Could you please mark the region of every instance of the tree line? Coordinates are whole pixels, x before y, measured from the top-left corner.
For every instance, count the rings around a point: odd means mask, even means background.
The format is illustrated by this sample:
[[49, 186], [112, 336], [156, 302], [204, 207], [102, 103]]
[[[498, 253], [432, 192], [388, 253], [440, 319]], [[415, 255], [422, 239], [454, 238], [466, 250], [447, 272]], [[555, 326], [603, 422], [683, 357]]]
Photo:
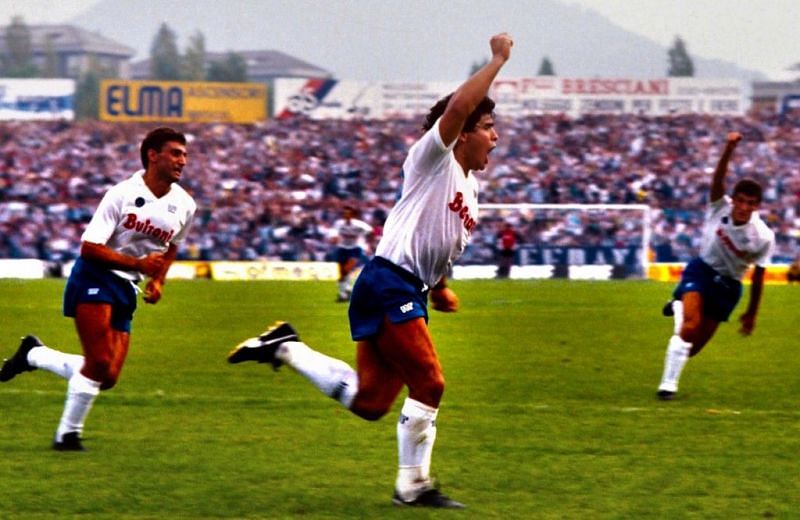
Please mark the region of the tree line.
[[[188, 44], [182, 53], [179, 49], [177, 33], [166, 24], [162, 23], [153, 39], [150, 49], [150, 64], [149, 79], [153, 80], [233, 82], [248, 82], [246, 59], [235, 52], [229, 52], [218, 60], [208, 61], [204, 35], [199, 30], [190, 36]], [[0, 56], [0, 77], [11, 78], [52, 78], [61, 77], [58, 70], [58, 57], [51, 37], [45, 43], [45, 58], [43, 64], [37, 64], [34, 58], [32, 32], [21, 16], [14, 16], [6, 29], [6, 49]], [[97, 118], [99, 113], [100, 82], [104, 79], [117, 77], [117, 71], [102, 64], [93, 56], [77, 79], [75, 97], [75, 111], [78, 118]]]

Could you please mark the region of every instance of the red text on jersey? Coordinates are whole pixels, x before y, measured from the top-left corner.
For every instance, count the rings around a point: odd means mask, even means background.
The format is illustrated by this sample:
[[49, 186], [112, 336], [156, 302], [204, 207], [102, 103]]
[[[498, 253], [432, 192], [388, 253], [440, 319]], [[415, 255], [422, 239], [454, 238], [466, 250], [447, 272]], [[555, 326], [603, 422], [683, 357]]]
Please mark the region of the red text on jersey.
[[464, 199], [463, 195], [459, 190], [456, 194], [453, 200], [448, 204], [448, 208], [452, 211], [457, 213], [460, 219], [461, 219], [466, 230], [471, 233], [477, 222], [472, 217], [468, 206], [464, 205]]
[[126, 229], [131, 229], [137, 232], [146, 234], [154, 237], [166, 244], [170, 241], [174, 233], [172, 230], [163, 230], [152, 225], [149, 219], [143, 221], [139, 221], [135, 213], [128, 213], [123, 225]]
[[746, 256], [746, 252], [739, 250], [730, 238], [722, 229], [723, 228], [718, 228], [716, 233], [720, 240], [733, 254], [739, 258], [743, 258]]

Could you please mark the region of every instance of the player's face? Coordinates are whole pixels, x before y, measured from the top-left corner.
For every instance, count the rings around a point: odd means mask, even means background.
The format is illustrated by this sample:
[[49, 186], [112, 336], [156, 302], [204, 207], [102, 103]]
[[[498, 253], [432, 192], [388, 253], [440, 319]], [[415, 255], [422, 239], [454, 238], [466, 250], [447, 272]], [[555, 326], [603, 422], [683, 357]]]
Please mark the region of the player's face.
[[170, 182], [177, 182], [181, 176], [182, 170], [186, 164], [188, 156], [185, 146], [178, 142], [167, 142], [162, 147], [160, 152], [150, 151], [149, 163], [154, 167], [161, 178]]
[[735, 225], [740, 225], [746, 223], [749, 221], [753, 212], [758, 209], [760, 202], [758, 198], [753, 196], [737, 193], [732, 198], [732, 211], [731, 215]]
[[495, 125], [494, 118], [489, 114], [484, 114], [478, 122], [473, 130], [469, 132], [464, 132], [467, 167], [471, 170], [483, 170], [488, 163], [488, 158], [489, 154], [496, 146], [498, 135], [495, 129]]

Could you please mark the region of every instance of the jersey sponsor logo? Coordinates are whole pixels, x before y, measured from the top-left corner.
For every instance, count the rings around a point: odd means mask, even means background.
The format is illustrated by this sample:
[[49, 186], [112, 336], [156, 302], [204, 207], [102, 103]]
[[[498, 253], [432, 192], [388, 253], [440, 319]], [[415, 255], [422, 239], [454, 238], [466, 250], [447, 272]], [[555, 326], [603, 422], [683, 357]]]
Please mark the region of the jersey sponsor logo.
[[88, 288], [87, 291], [87, 295], [91, 295], [90, 296], [99, 294], [100, 290], [99, 288]]
[[133, 213], [129, 213], [124, 221], [123, 226], [127, 229], [152, 236], [166, 244], [170, 241], [174, 234], [174, 231], [170, 230], [163, 230], [152, 225], [149, 219], [142, 221], [138, 220], [137, 215]]
[[400, 311], [404, 314], [409, 312], [413, 310], [413, 302], [409, 302], [405, 304], [400, 306]]
[[733, 242], [730, 237], [726, 234], [722, 228], [718, 228], [716, 233], [720, 240], [722, 244], [726, 246], [733, 254], [739, 258], [743, 258], [746, 256], [746, 252], [739, 249]]
[[466, 230], [471, 233], [477, 222], [471, 216], [469, 207], [464, 204], [464, 198], [462, 192], [458, 191], [455, 195], [454, 199], [448, 204], [448, 208], [452, 211], [458, 214], [459, 218], [461, 219]]

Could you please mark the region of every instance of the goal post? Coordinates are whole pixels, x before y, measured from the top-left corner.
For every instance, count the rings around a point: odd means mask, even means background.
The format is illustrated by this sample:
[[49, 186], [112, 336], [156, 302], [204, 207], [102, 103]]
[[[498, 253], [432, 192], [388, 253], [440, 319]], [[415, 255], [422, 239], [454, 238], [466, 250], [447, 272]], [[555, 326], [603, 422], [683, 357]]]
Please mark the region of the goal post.
[[498, 204], [480, 204], [480, 224], [476, 228], [462, 264], [492, 264], [499, 248], [498, 235], [507, 222], [517, 234], [515, 247], [514, 264], [511, 271], [511, 278], [539, 277], [548, 272], [554, 277], [585, 278], [593, 279], [608, 278], [647, 278], [650, 263], [651, 209], [647, 204], [558, 204], [530, 203]]

